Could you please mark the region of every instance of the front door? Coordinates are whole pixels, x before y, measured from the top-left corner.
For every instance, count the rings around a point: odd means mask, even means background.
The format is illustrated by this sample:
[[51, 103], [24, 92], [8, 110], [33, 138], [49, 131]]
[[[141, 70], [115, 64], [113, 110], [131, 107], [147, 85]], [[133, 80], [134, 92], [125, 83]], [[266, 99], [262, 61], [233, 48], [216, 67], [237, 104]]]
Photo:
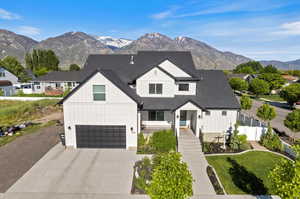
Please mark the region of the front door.
[[180, 113], [180, 126], [186, 126], [187, 124], [187, 120], [186, 122], [187, 118], [187, 111], [183, 110], [181, 110]]

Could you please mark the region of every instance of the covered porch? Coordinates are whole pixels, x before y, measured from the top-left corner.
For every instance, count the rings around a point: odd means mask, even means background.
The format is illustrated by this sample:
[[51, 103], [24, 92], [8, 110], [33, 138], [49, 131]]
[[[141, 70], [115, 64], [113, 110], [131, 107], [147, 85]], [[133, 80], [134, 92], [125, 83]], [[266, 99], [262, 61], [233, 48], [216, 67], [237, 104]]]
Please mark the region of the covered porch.
[[180, 134], [180, 129], [190, 129], [196, 137], [199, 137], [201, 126], [201, 121], [203, 112], [202, 109], [192, 102], [188, 101], [175, 109], [176, 110], [145, 110], [139, 112], [139, 117], [140, 131], [146, 134], [151, 134], [156, 131], [166, 129], [173, 129], [176, 133], [178, 137]]

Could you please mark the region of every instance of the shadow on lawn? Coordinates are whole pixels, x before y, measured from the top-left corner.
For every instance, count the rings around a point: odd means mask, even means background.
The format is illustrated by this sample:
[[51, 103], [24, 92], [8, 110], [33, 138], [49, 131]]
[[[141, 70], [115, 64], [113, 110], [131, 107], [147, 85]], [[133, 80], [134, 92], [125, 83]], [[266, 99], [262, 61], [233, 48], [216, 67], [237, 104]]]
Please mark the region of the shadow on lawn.
[[228, 159], [226, 160], [232, 164], [232, 168], [229, 169], [229, 173], [231, 176], [234, 184], [243, 191], [248, 194], [257, 195], [263, 195], [267, 194], [268, 190], [264, 185], [262, 180], [249, 171], [244, 167], [239, 164], [234, 160], [230, 158], [226, 158]]

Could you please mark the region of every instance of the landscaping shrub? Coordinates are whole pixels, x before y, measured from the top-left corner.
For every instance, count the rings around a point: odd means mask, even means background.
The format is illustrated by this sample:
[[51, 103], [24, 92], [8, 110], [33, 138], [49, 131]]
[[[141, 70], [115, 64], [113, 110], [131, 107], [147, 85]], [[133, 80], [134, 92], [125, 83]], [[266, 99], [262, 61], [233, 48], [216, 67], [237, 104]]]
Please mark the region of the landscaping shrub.
[[242, 146], [246, 145], [247, 143], [247, 136], [245, 135], [238, 135], [239, 131], [238, 130], [238, 125], [235, 125], [235, 128], [232, 135], [230, 137], [229, 144], [230, 148], [234, 150], [234, 151], [238, 151], [241, 150]]
[[137, 152], [140, 154], [150, 154], [163, 153], [176, 150], [176, 137], [174, 134], [173, 130], [161, 130], [163, 131], [158, 131], [153, 133], [153, 135], [146, 138], [145, 137], [143, 133], [138, 134], [138, 148]]
[[283, 146], [280, 139], [278, 135], [272, 132], [272, 128], [269, 126], [266, 134], [264, 134], [261, 136], [260, 143], [261, 144], [268, 149], [273, 151], [280, 152], [283, 150]]
[[164, 199], [168, 198], [177, 199], [184, 199], [189, 197], [193, 195], [192, 185], [193, 181], [192, 175], [188, 168], [187, 164], [181, 161], [181, 157], [180, 153], [174, 152], [162, 154], [156, 157], [155, 165], [153, 168], [152, 179], [149, 186], [146, 189], [147, 194], [153, 199]]
[[216, 193], [216, 194], [220, 195], [224, 195], [224, 191], [220, 185], [220, 184], [216, 176], [216, 175], [211, 166], [207, 166], [207, 170], [206, 168], [207, 174], [213, 186]]
[[164, 130], [160, 131], [154, 132], [151, 138], [151, 144], [155, 152], [168, 152], [174, 150], [175, 152], [176, 148], [176, 138], [173, 131], [171, 130]]

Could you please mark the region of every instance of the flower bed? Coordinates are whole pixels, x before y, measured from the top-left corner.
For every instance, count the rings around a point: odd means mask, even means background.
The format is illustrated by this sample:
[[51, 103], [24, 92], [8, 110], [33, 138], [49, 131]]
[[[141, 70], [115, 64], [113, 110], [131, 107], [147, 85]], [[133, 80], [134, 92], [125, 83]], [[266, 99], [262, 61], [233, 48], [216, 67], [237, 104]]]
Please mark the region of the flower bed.
[[223, 195], [225, 194], [223, 189], [220, 184], [212, 167], [211, 166], [207, 166], [207, 170], [206, 168], [207, 174], [214, 188], [215, 192], [219, 195]]
[[246, 144], [240, 145], [242, 146], [238, 149], [232, 149], [229, 144], [226, 144], [226, 149], [223, 148], [224, 144], [222, 143], [208, 142], [204, 142], [203, 145], [203, 150], [204, 154], [224, 153], [238, 153], [247, 150], [252, 149], [252, 146], [247, 142]]

